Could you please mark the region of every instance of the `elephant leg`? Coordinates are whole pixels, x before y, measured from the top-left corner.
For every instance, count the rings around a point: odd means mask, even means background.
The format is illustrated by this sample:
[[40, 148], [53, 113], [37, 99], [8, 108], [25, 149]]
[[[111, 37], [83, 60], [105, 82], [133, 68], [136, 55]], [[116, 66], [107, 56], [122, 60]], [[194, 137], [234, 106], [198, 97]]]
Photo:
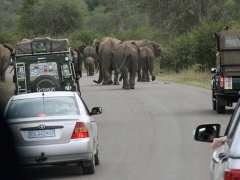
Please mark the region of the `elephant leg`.
[[150, 82], [148, 70], [147, 70], [145, 74], [146, 74], [146, 82]]
[[123, 75], [123, 89], [128, 90], [130, 89], [130, 86], [128, 74], [128, 69], [126, 68], [125, 67], [123, 71], [122, 69]]
[[146, 73], [145, 69], [142, 69], [142, 82], [146, 82]]
[[109, 68], [110, 70], [110, 66], [108, 66], [103, 69], [104, 75], [104, 77], [102, 85], [108, 85], [113, 84], [113, 82], [111, 78], [112, 78], [110, 72]]
[[142, 66], [138, 65], [138, 77], [137, 81], [140, 82], [142, 81], [141, 71], [141, 67]]
[[2, 69], [0, 72], [1, 72], [0, 77], [1, 75], [1, 81], [4, 83], [6, 83], [5, 78], [5, 74], [6, 70]]
[[119, 85], [119, 80], [118, 82], [119, 75], [118, 71], [114, 70], [114, 85]]

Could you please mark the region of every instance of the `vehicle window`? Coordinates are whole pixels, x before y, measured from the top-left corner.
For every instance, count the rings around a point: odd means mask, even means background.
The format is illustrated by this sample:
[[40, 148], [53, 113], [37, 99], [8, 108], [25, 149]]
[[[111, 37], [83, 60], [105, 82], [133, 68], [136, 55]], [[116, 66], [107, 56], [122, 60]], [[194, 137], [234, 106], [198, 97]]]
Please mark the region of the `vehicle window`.
[[24, 81], [25, 79], [25, 73], [23, 68], [17, 68], [18, 79], [19, 77], [18, 81]]
[[63, 74], [64, 78], [69, 78], [71, 75], [69, 64], [63, 64], [62, 69], [63, 67]]
[[240, 45], [240, 36], [225, 36], [225, 46], [228, 47], [239, 47]]
[[240, 107], [238, 106], [236, 106], [236, 108], [231, 118], [225, 134], [226, 135], [227, 135], [229, 140], [228, 143], [231, 143], [232, 141], [232, 139], [234, 135], [234, 133], [238, 124], [239, 124], [240, 116]]
[[90, 112], [86, 104], [79, 94], [78, 95], [82, 102], [86, 111], [86, 114], [90, 115]]
[[45, 75], [50, 75], [56, 78], [57, 79], [59, 79], [58, 72], [57, 63], [55, 62], [50, 62], [46, 63], [34, 63], [30, 64], [29, 71], [30, 69], [30, 81], [34, 81], [38, 76]]
[[76, 100], [72, 97], [45, 97], [43, 98], [38, 98], [19, 100], [13, 101], [10, 105], [7, 115], [7, 119], [25, 118], [34, 117], [44, 116], [73, 115], [79, 115], [80, 113]]

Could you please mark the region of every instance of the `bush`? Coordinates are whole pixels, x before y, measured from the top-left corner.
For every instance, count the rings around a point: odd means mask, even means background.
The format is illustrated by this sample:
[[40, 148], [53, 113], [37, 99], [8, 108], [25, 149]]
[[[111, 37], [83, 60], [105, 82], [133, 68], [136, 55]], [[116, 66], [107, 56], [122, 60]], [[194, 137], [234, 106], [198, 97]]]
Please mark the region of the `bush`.
[[198, 71], [201, 64], [200, 69], [214, 67], [215, 65], [216, 44], [216, 40], [213, 35], [227, 25], [225, 22], [216, 22], [208, 23], [204, 22], [200, 27], [196, 27], [192, 32], [185, 34], [179, 36], [171, 41], [165, 45], [164, 54], [164, 67], [178, 72], [184, 69], [188, 69], [190, 67], [197, 67]]

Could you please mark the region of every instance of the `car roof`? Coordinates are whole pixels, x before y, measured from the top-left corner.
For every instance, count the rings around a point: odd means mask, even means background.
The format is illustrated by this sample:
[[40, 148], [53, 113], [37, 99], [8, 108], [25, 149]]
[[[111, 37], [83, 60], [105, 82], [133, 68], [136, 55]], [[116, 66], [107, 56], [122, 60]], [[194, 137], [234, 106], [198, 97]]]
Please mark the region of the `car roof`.
[[63, 96], [61, 97], [70, 96], [74, 97], [76, 94], [76, 92], [68, 91], [54, 91], [52, 92], [37, 92], [25, 94], [17, 95], [13, 96], [12, 100], [28, 99], [32, 98], [36, 98], [43, 97], [43, 93], [44, 95], [44, 97], [56, 97]]

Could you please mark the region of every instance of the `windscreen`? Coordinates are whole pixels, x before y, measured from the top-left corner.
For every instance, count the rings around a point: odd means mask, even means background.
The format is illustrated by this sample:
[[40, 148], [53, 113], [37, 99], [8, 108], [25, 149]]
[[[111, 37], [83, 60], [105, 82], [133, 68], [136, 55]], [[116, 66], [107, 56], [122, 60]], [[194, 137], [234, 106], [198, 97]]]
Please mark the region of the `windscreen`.
[[226, 47], [240, 47], [240, 36], [236, 35], [237, 36], [225, 36], [225, 43]]
[[18, 100], [12, 101], [12, 102], [7, 113], [7, 119], [25, 118], [34, 117], [55, 116], [72, 115], [76, 115], [80, 114], [78, 106], [76, 101], [74, 97], [46, 97], [42, 98], [37, 98]]

